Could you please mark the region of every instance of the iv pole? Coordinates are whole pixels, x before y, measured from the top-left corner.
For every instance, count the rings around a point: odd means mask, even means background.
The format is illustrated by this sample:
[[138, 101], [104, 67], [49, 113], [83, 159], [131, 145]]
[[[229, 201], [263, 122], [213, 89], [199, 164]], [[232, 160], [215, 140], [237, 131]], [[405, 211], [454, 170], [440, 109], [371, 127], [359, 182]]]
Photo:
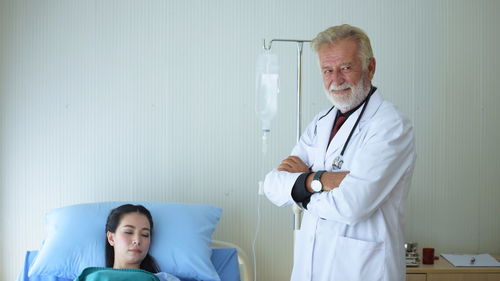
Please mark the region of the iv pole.
[[[297, 143], [299, 142], [301, 133], [302, 132], [301, 125], [301, 88], [302, 66], [302, 51], [304, 42], [311, 42], [311, 40], [304, 40], [282, 39], [273, 39], [269, 42], [269, 46], [266, 46], [266, 42], [264, 38], [263, 43], [263, 48], [268, 51], [271, 50], [272, 44], [274, 42], [297, 42], [297, 89], [296, 112], [296, 129], [297, 127], [296, 136]], [[295, 204], [292, 206], [294, 214], [294, 230], [300, 230], [301, 224], [302, 210]]]

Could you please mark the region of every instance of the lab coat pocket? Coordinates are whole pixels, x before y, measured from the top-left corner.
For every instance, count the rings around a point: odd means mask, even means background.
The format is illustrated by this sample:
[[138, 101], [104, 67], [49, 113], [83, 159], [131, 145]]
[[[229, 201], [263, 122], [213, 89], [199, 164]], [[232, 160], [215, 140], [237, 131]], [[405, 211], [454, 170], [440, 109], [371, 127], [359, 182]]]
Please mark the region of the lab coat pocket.
[[332, 277], [330, 280], [355, 281], [375, 281], [382, 280], [383, 274], [385, 270], [384, 264], [385, 256], [384, 242], [373, 242], [365, 241], [344, 237], [338, 237], [335, 252], [335, 256], [333, 260]]

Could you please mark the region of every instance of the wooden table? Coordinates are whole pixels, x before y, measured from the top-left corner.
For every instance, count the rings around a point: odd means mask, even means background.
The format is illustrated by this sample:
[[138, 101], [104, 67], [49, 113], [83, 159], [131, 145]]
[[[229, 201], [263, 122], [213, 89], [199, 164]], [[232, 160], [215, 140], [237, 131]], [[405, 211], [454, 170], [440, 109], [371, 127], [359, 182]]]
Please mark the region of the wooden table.
[[[455, 267], [442, 257], [440, 256], [433, 265], [425, 265], [421, 264], [417, 267], [407, 267], [406, 281], [410, 281], [500, 281], [500, 267]], [[500, 256], [494, 254], [494, 257], [498, 259]]]

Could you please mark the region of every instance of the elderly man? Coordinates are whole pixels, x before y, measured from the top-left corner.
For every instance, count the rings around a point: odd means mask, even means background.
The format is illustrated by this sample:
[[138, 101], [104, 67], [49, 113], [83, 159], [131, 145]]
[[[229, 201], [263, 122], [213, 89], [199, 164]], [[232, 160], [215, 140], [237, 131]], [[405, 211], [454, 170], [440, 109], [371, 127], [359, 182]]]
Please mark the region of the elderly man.
[[371, 84], [376, 67], [369, 39], [361, 29], [348, 25], [330, 27], [317, 35], [311, 44], [318, 55], [326, 96], [334, 106], [317, 114], [305, 131], [289, 157], [283, 160], [278, 167], [266, 176], [264, 188], [267, 198], [278, 206], [296, 204], [304, 210], [301, 228], [296, 233], [292, 280], [301, 281], [313, 280], [358, 281], [380, 280], [401, 281], [405, 279], [404, 228], [404, 215], [406, 202], [416, 158], [412, 125], [392, 104], [384, 100], [379, 90]]

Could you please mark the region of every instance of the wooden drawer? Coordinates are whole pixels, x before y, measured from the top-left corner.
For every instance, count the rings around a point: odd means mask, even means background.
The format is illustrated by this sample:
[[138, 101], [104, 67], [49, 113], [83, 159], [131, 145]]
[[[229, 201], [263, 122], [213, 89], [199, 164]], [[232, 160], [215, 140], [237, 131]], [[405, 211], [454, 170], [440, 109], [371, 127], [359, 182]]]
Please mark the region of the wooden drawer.
[[500, 274], [478, 273], [459, 273], [455, 274], [406, 274], [406, 281], [500, 281]]
[[406, 281], [427, 281], [426, 276], [426, 274], [406, 274]]
[[459, 274], [427, 274], [427, 278], [426, 281], [500, 281], [500, 274], [480, 273], [461, 273]]

